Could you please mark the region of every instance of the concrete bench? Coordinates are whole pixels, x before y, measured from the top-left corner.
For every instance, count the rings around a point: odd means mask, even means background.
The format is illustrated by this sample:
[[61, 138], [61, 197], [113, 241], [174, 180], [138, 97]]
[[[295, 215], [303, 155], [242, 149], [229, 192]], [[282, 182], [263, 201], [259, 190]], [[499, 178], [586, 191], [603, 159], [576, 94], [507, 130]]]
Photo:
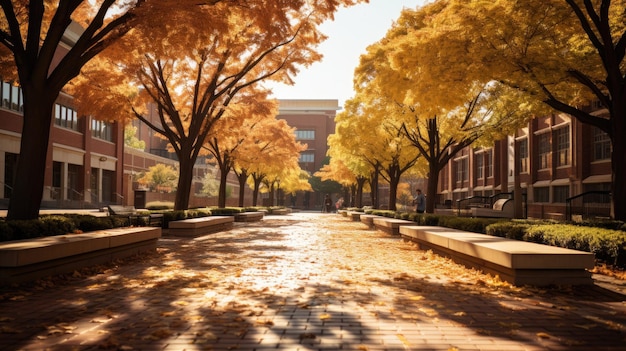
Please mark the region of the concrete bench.
[[127, 218], [129, 225], [133, 225], [134, 222], [137, 225], [141, 225], [140, 220], [143, 219], [148, 226], [162, 226], [163, 222], [163, 214], [156, 214], [144, 212], [138, 212], [134, 206], [108, 205], [107, 208], [109, 215], [118, 217]]
[[373, 223], [376, 229], [392, 235], [400, 235], [399, 230], [400, 226], [407, 225], [415, 225], [416, 223], [412, 221], [392, 218], [383, 217], [373, 218]]
[[0, 243], [0, 285], [26, 282], [53, 275], [69, 273], [81, 268], [101, 264], [140, 253], [155, 250], [158, 238], [161, 237], [161, 228], [147, 227], [127, 227], [89, 232], [80, 234], [70, 234], [4, 242]]
[[500, 199], [493, 203], [492, 208], [476, 207], [471, 208], [471, 216], [476, 217], [485, 217], [508, 218], [514, 218], [514, 203], [512, 199]]
[[234, 219], [235, 222], [251, 222], [258, 221], [262, 220], [264, 216], [264, 212], [258, 211], [254, 212], [244, 212], [235, 214]]
[[349, 212], [347, 215], [348, 218], [349, 216], [352, 220], [353, 221], [360, 221], [360, 216], [365, 214], [363, 212], [359, 212], [353, 211], [355, 212]]
[[226, 230], [233, 228], [234, 216], [210, 216], [208, 217], [203, 217], [180, 220], [174, 221], [170, 221], [168, 225], [168, 230], [166, 231], [167, 235], [190, 237], [194, 237]]
[[359, 220], [363, 223], [367, 225], [371, 228], [374, 228], [374, 224], [373, 222], [374, 218], [378, 218], [381, 216], [373, 215], [363, 214], [359, 216]]
[[448, 228], [425, 226], [402, 226], [399, 230], [402, 237], [417, 243], [420, 249], [429, 249], [443, 256], [449, 257], [459, 263], [482, 270], [487, 273], [499, 276], [502, 280], [507, 281], [515, 285], [572, 285], [593, 284], [590, 272], [586, 269], [593, 269], [595, 259], [592, 253], [509, 239], [476, 233], [466, 232]]
[[271, 212], [272, 215], [287, 215], [291, 213], [292, 212], [290, 208], [281, 208], [277, 209], [272, 209]]

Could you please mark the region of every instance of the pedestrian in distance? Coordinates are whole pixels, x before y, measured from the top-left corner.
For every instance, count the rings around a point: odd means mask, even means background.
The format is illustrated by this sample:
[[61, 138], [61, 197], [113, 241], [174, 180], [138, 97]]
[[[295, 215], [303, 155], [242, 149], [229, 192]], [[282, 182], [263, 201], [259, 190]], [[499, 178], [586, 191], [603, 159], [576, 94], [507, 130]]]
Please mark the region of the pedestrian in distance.
[[413, 203], [416, 207], [416, 212], [419, 213], [425, 213], [426, 201], [425, 195], [422, 193], [421, 189], [416, 189], [416, 194], [414, 198]]

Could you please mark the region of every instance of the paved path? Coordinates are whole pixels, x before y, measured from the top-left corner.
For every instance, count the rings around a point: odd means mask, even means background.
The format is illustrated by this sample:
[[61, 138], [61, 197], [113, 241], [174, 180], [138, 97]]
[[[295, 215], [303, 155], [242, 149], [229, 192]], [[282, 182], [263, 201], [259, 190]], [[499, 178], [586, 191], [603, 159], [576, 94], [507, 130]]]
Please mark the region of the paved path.
[[268, 217], [261, 222], [238, 224], [230, 231], [192, 239], [162, 238], [157, 253], [112, 267], [104, 267], [63, 280], [44, 281], [34, 286], [0, 291], [0, 349], [5, 350], [598, 350], [626, 350], [626, 284], [605, 279], [593, 287], [553, 289], [515, 288], [473, 270], [463, 268], [428, 252], [417, 251], [412, 244], [366, 228], [339, 215], [302, 213], [279, 217]]

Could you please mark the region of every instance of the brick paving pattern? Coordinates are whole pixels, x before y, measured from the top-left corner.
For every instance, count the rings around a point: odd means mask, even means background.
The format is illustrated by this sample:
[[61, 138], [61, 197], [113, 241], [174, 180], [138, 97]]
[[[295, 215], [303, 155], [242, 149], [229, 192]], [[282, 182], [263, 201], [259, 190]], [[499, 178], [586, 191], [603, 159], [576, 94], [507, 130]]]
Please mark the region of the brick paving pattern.
[[626, 283], [595, 275], [595, 286], [551, 288], [513, 287], [474, 270], [464, 268], [429, 252], [419, 251], [411, 244], [333, 214], [294, 213], [288, 216], [271, 216], [257, 223], [237, 223], [232, 230], [196, 238], [161, 238], [157, 253], [62, 279], [46, 280], [33, 285], [0, 290], [0, 350], [454, 350], [626, 350]]

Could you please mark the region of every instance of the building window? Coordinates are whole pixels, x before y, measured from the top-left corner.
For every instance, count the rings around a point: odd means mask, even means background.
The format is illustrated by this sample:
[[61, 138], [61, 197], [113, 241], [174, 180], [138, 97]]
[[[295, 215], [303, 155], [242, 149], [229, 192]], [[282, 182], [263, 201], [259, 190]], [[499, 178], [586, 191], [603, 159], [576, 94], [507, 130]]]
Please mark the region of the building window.
[[524, 139], [519, 141], [519, 172], [522, 173], [528, 173], [529, 171], [529, 156], [528, 143], [528, 139]]
[[477, 175], [476, 178], [479, 179], [483, 179], [484, 177], [484, 164], [483, 160], [484, 154], [482, 153], [480, 153], [476, 155], [475, 159]]
[[2, 107], [14, 111], [19, 112], [23, 112], [23, 96], [21, 88], [12, 84], [8, 82], [2, 82], [2, 84], [0, 87], [2, 99]]
[[556, 157], [557, 167], [562, 166], [566, 166], [570, 164], [570, 139], [569, 126], [555, 130], [555, 135], [557, 158]]
[[92, 119], [91, 127], [92, 137], [112, 142], [113, 141], [112, 134], [112, 123]]
[[557, 186], [553, 187], [553, 202], [558, 203], [565, 203], [567, 198], [569, 197], [569, 186]]
[[58, 104], [55, 104], [55, 125], [61, 127], [73, 130], [78, 131], [78, 117], [77, 112], [73, 109], [69, 107]]
[[611, 158], [611, 143], [608, 134], [596, 127], [593, 127], [593, 139], [594, 157], [594, 161], [607, 160]]
[[493, 177], [493, 150], [491, 149], [486, 152], [486, 176], [489, 178]]
[[313, 163], [314, 161], [315, 156], [314, 153], [301, 153], [299, 157], [299, 162], [302, 163]]
[[534, 202], [541, 203], [545, 203], [549, 202], [549, 187], [536, 187], [533, 189], [534, 195]]
[[315, 140], [315, 130], [296, 130], [295, 132], [296, 140]]
[[456, 175], [457, 173], [456, 179], [457, 183], [462, 182], [467, 180], [468, 172], [468, 158], [464, 158], [457, 161], [456, 162]]
[[538, 145], [539, 165], [539, 169], [546, 169], [550, 167], [550, 161], [549, 163], [550, 153], [550, 135], [547, 133], [543, 133], [545, 134], [538, 135]]

